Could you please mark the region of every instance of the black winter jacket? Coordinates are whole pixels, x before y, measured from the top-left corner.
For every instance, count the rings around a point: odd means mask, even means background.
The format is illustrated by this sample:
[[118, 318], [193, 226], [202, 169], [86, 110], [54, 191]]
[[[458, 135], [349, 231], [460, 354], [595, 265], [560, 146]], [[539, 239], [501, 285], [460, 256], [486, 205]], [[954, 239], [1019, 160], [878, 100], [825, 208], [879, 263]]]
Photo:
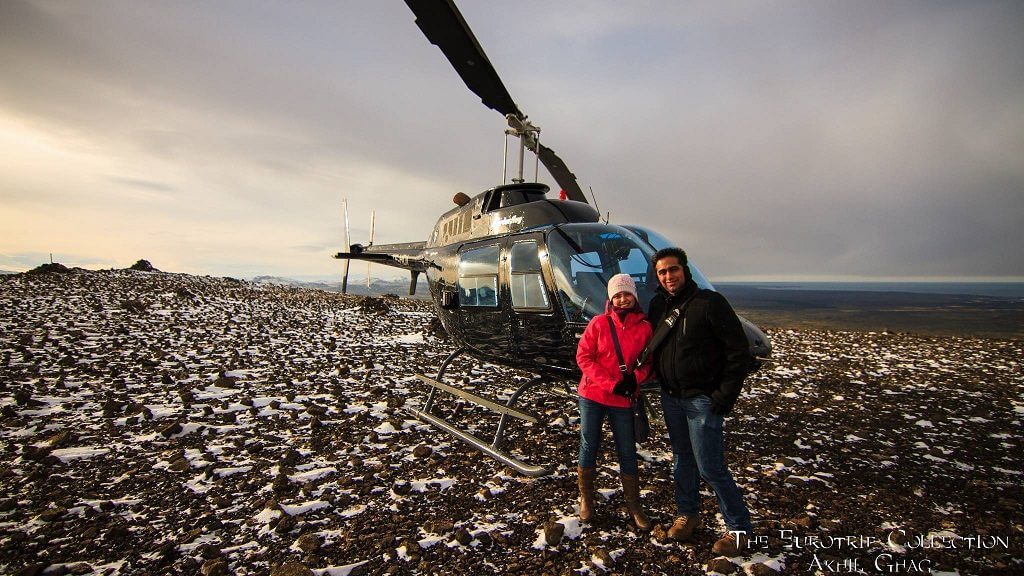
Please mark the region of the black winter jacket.
[[648, 317], [656, 331], [671, 310], [692, 296], [684, 315], [679, 318], [656, 352], [655, 369], [663, 389], [672, 396], [687, 397], [705, 395], [710, 397], [716, 412], [726, 414], [731, 410], [740, 394], [748, 366], [749, 346], [740, 321], [726, 299], [717, 292], [699, 289], [692, 280], [688, 281], [677, 295], [671, 295], [660, 286], [650, 303]]

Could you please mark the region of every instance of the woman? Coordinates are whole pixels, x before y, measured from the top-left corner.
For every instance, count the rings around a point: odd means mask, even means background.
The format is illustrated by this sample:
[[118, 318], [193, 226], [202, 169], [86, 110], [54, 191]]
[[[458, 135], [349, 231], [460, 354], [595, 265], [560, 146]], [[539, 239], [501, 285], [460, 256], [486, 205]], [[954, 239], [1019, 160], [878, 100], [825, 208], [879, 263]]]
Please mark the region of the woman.
[[[637, 358], [652, 336], [652, 328], [638, 305], [635, 282], [628, 274], [617, 274], [610, 279], [608, 285], [609, 302], [605, 313], [592, 318], [578, 344], [577, 362], [583, 374], [578, 387], [581, 435], [578, 470], [580, 497], [579, 515], [582, 522], [589, 522], [593, 516], [593, 500], [596, 459], [600, 448], [602, 422], [607, 416], [615, 442], [625, 502], [637, 528], [646, 532], [652, 527], [639, 502], [639, 482], [631, 400], [639, 392], [639, 386], [650, 374], [651, 366], [646, 364], [633, 371]], [[628, 373], [623, 375], [612, 334], [614, 328]]]

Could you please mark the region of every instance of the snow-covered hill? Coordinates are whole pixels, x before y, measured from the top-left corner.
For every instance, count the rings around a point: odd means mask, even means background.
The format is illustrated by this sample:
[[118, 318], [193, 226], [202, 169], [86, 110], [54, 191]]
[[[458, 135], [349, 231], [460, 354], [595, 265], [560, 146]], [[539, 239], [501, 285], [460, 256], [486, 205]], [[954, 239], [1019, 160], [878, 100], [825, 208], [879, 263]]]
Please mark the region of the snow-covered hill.
[[[400, 295], [408, 296], [409, 280], [400, 280], [372, 279], [368, 287], [364, 278], [357, 281], [353, 279], [347, 285], [347, 294], [367, 296]], [[335, 281], [309, 281], [277, 276], [260, 275], [253, 278], [253, 282], [259, 284], [270, 284], [299, 287], [332, 292], [340, 292], [342, 284], [341, 280]], [[420, 277], [414, 298], [424, 300], [429, 298], [429, 291], [425, 279]]]
[[[854, 566], [867, 572], [908, 573], [911, 567], [948, 573], [999, 574], [1024, 571], [1021, 441], [1024, 381], [1020, 341], [914, 337], [900, 334], [772, 330], [776, 362], [755, 375], [727, 426], [729, 460], [755, 514], [757, 545], [735, 561], [713, 557], [709, 549], [722, 527], [712, 495], [706, 492], [702, 507], [706, 526], [693, 546], [665, 541], [664, 530], [674, 515], [668, 445], [662, 437], [642, 447], [643, 501], [660, 526], [650, 534], [638, 534], [625, 523], [610, 445], [602, 456], [598, 519], [582, 528], [575, 516], [576, 409], [572, 401], [547, 390], [526, 397], [541, 423], [511, 425], [511, 447], [522, 458], [554, 466], [554, 475], [525, 479], [416, 420], [403, 408], [421, 404], [424, 392], [412, 374], [435, 372], [448, 349], [433, 330], [430, 304], [404, 299], [372, 299], [307, 289], [177, 274], [110, 271], [0, 276], [0, 574], [486, 574], [679, 574], [745, 571], [753, 574], [833, 572]], [[453, 380], [497, 396], [510, 393], [525, 374], [458, 361], [449, 372]], [[450, 417], [486, 438], [498, 419], [462, 405]]]

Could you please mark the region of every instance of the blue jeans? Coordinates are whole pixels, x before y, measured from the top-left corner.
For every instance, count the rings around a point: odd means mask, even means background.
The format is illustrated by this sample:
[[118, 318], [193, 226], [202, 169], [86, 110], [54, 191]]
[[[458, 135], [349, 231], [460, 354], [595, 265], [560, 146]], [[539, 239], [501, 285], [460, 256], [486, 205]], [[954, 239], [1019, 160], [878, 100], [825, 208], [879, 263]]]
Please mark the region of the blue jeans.
[[685, 515], [697, 515], [699, 511], [699, 481], [702, 477], [715, 492], [721, 513], [729, 530], [750, 532], [752, 528], [749, 510], [744, 503], [740, 490], [727, 468], [724, 459], [723, 417], [710, 412], [711, 400], [706, 395], [687, 398], [676, 398], [662, 392], [661, 399], [673, 453], [673, 472], [676, 502], [679, 513]]
[[612, 432], [618, 457], [620, 474], [638, 475], [638, 469], [632, 409], [607, 406], [579, 396], [580, 420], [580, 434], [579, 467], [595, 467], [601, 441], [601, 429], [603, 420], [607, 416]]

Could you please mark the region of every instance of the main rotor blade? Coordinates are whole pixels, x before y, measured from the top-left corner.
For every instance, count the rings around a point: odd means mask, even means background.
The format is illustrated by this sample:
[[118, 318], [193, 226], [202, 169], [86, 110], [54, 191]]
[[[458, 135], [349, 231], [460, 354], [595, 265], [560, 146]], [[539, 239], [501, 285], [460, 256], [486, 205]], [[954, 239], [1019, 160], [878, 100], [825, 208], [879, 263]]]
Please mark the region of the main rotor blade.
[[[416, 23], [430, 42], [439, 47], [470, 90], [479, 96], [484, 104], [505, 116], [511, 126], [521, 133], [527, 118], [518, 108], [464, 19], [452, 0], [404, 0], [416, 17]], [[570, 199], [586, 203], [587, 199], [577, 183], [575, 176], [552, 150], [539, 143], [535, 137], [527, 136], [526, 141], [528, 147], [535, 153]]]
[[469, 88], [480, 97], [484, 104], [504, 115], [512, 114], [518, 117], [523, 117], [495, 70], [452, 0], [404, 0], [416, 17], [416, 23], [430, 42], [439, 47]]
[[578, 183], [575, 175], [567, 167], [560, 157], [551, 149], [542, 144], [537, 143], [539, 150], [535, 151], [543, 164], [562, 189], [566, 192], [567, 199], [586, 203], [588, 202]]

